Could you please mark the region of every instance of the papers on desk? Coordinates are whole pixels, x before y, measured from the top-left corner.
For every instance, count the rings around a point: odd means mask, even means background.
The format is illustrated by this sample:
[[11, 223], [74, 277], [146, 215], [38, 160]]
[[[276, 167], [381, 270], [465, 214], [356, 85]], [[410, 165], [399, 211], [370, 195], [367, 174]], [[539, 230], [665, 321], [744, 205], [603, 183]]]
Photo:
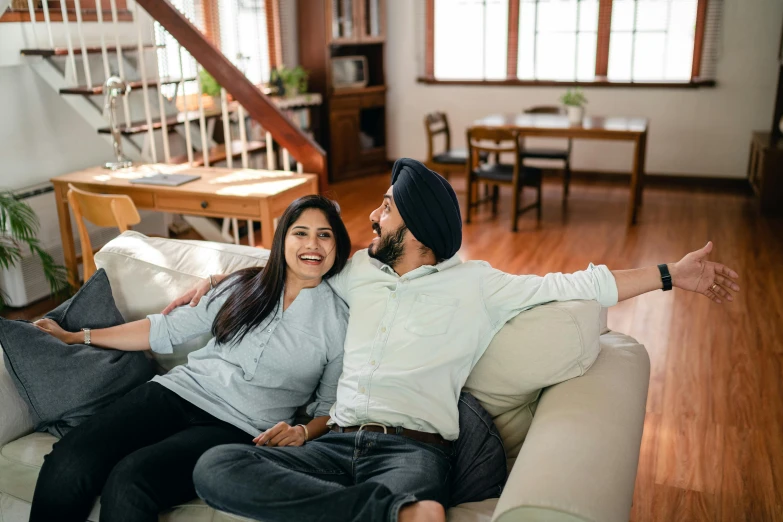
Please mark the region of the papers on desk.
[[135, 184], [159, 185], [176, 187], [198, 179], [202, 176], [197, 175], [175, 174], [170, 174], [158, 173], [152, 175], [138, 178], [130, 179], [130, 183]]

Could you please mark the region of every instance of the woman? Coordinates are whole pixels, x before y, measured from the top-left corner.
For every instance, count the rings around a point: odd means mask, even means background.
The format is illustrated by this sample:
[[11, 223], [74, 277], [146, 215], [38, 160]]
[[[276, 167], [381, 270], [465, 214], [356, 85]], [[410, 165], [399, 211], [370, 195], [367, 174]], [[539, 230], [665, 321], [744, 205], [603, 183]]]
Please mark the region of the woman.
[[[280, 220], [266, 268], [247, 268], [222, 281], [197, 307], [181, 307], [166, 316], [158, 314], [131, 323], [89, 332], [92, 346], [129, 351], [150, 349], [158, 353], [172, 353], [172, 346], [210, 331], [213, 337], [205, 347], [188, 355], [188, 362], [134, 390], [63, 437], [46, 457], [36, 485], [30, 521], [84, 521], [97, 495], [101, 496], [101, 521], [157, 521], [159, 512], [196, 497], [191, 475], [199, 456], [212, 447], [229, 443], [252, 443], [270, 446], [298, 446], [325, 433], [342, 366], [342, 355], [348, 309], [324, 281], [344, 268], [350, 253], [350, 239], [334, 202], [320, 196], [307, 196], [292, 203]], [[67, 333], [52, 320], [42, 320], [35, 324], [68, 344], [84, 343], [86, 332]], [[296, 408], [307, 403], [315, 392], [315, 400], [307, 409], [315, 419], [305, 426], [291, 426]]]

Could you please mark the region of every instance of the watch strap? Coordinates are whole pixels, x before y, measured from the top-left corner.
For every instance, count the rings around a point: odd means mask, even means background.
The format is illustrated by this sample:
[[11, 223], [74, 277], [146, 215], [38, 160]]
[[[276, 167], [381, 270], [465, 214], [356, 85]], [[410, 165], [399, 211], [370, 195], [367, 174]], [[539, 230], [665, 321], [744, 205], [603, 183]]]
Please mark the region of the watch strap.
[[659, 264], [658, 268], [660, 272], [663, 286], [663, 291], [667, 291], [672, 290], [673, 286], [672, 284], [672, 280], [667, 264]]

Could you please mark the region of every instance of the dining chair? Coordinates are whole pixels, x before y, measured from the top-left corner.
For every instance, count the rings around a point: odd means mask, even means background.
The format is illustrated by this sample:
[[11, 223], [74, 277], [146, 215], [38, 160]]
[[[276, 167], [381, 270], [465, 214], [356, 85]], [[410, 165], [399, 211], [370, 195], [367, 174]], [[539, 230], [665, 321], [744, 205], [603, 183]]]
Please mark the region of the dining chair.
[[[530, 147], [525, 146], [524, 137], [522, 139], [522, 155], [523, 159], [538, 159], [562, 161], [564, 163], [563, 176], [563, 202], [565, 202], [569, 194], [569, 189], [571, 173], [570, 166], [570, 157], [572, 149], [572, 141], [569, 137], [566, 149], [560, 148]], [[564, 115], [566, 114], [565, 108], [558, 106], [534, 106], [522, 110], [526, 114], [541, 114]]]
[[[427, 134], [428, 151], [427, 159], [424, 164], [430, 169], [440, 174], [448, 180], [451, 173], [464, 173], [466, 169], [468, 154], [467, 149], [455, 149], [451, 148], [451, 134], [448, 119], [445, 113], [440, 111], [427, 114], [424, 119], [425, 130]], [[441, 152], [436, 152], [435, 139], [442, 134], [444, 135], [445, 146]]]
[[118, 227], [121, 233], [129, 230], [129, 226], [137, 224], [142, 221], [132, 199], [126, 195], [108, 195], [92, 193], [77, 188], [70, 183], [67, 198], [76, 220], [81, 246], [81, 256], [84, 269], [83, 277], [86, 282], [96, 271], [93, 249], [85, 222], [85, 219], [95, 225], [102, 227]]
[[[511, 230], [516, 233], [519, 215], [534, 208], [537, 210], [537, 220], [541, 220], [542, 170], [537, 168], [524, 166], [521, 151], [520, 135], [518, 131], [499, 128], [498, 127], [470, 127], [467, 132], [467, 139], [470, 164], [467, 170], [467, 190], [466, 223], [470, 223], [473, 209], [484, 203], [491, 202], [493, 216], [497, 216], [497, 211], [500, 186], [510, 186], [512, 190]], [[482, 199], [474, 201], [473, 184], [483, 183], [492, 186], [492, 194]], [[520, 209], [523, 190], [525, 186], [537, 189], [537, 197], [535, 202]], [[503, 153], [513, 153], [513, 164], [500, 163], [498, 159]], [[496, 161], [492, 163], [481, 160], [480, 153], [495, 155]]]

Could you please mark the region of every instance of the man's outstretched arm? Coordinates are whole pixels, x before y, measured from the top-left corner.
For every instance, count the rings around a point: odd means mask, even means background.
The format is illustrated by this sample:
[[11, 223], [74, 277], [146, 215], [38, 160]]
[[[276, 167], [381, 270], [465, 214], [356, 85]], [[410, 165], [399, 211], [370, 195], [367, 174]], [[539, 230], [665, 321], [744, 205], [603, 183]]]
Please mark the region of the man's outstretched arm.
[[[740, 278], [735, 271], [722, 264], [706, 260], [713, 248], [712, 242], [708, 242], [702, 249], [689, 253], [676, 263], [667, 264], [672, 280], [672, 286], [702, 294], [719, 304], [724, 300], [733, 301], [732, 292], [738, 292], [740, 288], [736, 281]], [[663, 289], [661, 273], [656, 265], [645, 268], [626, 270], [612, 270], [616, 282], [619, 302], [651, 291]]]

